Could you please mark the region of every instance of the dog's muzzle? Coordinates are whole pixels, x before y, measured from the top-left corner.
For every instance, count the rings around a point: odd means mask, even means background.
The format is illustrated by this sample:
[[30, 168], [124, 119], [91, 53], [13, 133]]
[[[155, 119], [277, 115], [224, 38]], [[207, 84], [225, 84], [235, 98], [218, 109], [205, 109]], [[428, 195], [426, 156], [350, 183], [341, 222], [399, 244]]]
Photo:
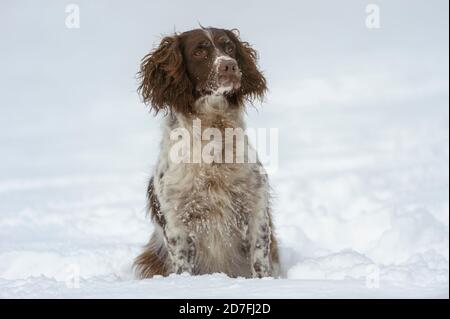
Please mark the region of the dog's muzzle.
[[217, 84], [218, 88], [228, 91], [234, 91], [239, 89], [241, 85], [241, 73], [238, 66], [236, 60], [226, 56], [221, 56], [216, 59], [215, 63], [217, 76]]

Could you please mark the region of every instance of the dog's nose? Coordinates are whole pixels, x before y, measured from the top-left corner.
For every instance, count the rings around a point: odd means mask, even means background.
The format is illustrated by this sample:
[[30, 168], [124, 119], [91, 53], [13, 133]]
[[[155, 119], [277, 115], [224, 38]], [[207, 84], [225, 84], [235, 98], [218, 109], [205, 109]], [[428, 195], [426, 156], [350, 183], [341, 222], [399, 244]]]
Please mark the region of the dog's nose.
[[238, 67], [237, 62], [233, 59], [221, 59], [219, 63], [218, 69], [219, 75], [225, 76], [230, 75], [235, 75], [238, 71]]

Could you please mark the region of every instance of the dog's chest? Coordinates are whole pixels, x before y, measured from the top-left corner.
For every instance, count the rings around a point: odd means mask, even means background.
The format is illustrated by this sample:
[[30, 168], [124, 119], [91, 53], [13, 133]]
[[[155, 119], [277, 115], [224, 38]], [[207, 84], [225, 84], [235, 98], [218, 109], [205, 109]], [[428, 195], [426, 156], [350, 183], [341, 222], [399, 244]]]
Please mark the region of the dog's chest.
[[207, 232], [212, 228], [223, 228], [223, 231], [232, 232], [246, 224], [252, 207], [256, 204], [251, 188], [254, 177], [250, 168], [244, 165], [222, 164], [203, 165], [197, 164], [178, 165], [167, 171], [164, 177], [164, 185], [162, 190], [163, 201], [168, 205], [173, 207], [166, 207], [172, 211], [181, 222], [200, 231]]
[[[233, 273], [236, 266], [248, 263], [245, 242], [248, 235], [249, 223], [254, 212], [254, 208], [260, 205], [257, 194], [252, 186], [254, 177], [250, 168], [240, 165], [183, 165], [167, 171], [165, 178], [164, 192], [166, 196], [163, 201], [168, 218], [175, 224], [187, 229], [197, 243], [199, 251], [202, 251], [202, 263], [211, 267], [210, 271], [223, 271], [225, 267], [229, 273]], [[173, 182], [166, 182], [173, 177]]]
[[[202, 157], [202, 163], [173, 163], [170, 159], [170, 151], [167, 147], [162, 153], [159, 166], [164, 173], [159, 175], [164, 175], [159, 182], [160, 186], [159, 195], [165, 210], [185, 224], [206, 232], [210, 227], [216, 228], [221, 227], [230, 230], [241, 227], [245, 223], [248, 216], [258, 200], [257, 192], [261, 184], [256, 163], [224, 163], [226, 159], [224, 155], [219, 162], [205, 163]], [[211, 127], [220, 132], [223, 138], [226, 127], [239, 127], [238, 116], [211, 116], [201, 118], [202, 132]], [[191, 119], [179, 118], [175, 121], [169, 122], [168, 128], [181, 127], [189, 131], [189, 135], [192, 139], [196, 136], [195, 129], [191, 126], [195, 121]], [[244, 141], [244, 148], [247, 148], [246, 139], [242, 136], [236, 136], [236, 143]], [[226, 152], [230, 149], [234, 159], [236, 148], [226, 146]], [[204, 146], [210, 142], [202, 140], [201, 146], [203, 152]], [[173, 145], [173, 141], [166, 139], [165, 145]], [[193, 152], [195, 147], [190, 147]]]
[[[185, 228], [198, 237], [199, 241], [208, 245], [207, 249], [217, 253], [218, 252], [231, 249], [219, 245], [228, 245], [238, 248], [243, 239], [247, 236], [248, 225], [256, 211], [265, 205], [267, 194], [267, 186], [266, 179], [260, 172], [258, 163], [215, 162], [211, 163], [174, 163], [170, 159], [170, 148], [176, 143], [169, 138], [170, 131], [180, 127], [187, 130], [191, 139], [196, 135], [192, 127], [193, 119], [179, 118], [167, 122], [165, 137], [158, 167], [155, 173], [156, 181], [156, 188], [162, 209], [169, 223]], [[229, 127], [238, 128], [243, 126], [238, 115], [221, 116], [210, 116], [202, 118], [202, 131], [211, 127], [219, 131], [224, 135], [224, 130]], [[245, 149], [249, 146], [245, 138], [237, 136], [235, 140], [237, 144], [243, 140]], [[234, 158], [236, 149], [231, 147]], [[203, 140], [202, 147], [209, 142]]]

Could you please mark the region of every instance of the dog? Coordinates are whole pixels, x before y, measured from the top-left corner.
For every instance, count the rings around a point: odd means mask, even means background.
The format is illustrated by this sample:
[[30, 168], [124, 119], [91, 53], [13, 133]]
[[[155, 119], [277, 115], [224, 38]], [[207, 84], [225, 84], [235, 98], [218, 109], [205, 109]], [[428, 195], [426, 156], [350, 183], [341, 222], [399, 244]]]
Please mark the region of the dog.
[[[256, 99], [262, 100], [267, 89], [266, 80], [257, 65], [257, 53], [248, 42], [241, 41], [238, 30], [202, 28], [164, 37], [159, 46], [142, 59], [138, 74], [139, 84], [138, 91], [143, 100], [155, 113], [164, 112], [163, 136], [158, 161], [147, 188], [148, 210], [155, 227], [148, 244], [134, 262], [134, 268], [138, 278], [148, 278], [158, 275], [180, 274], [186, 272], [193, 275], [224, 273], [231, 277], [259, 278], [279, 276], [279, 260], [277, 244], [271, 215], [270, 188], [267, 175], [258, 159], [253, 163], [222, 162], [216, 158], [206, 163], [190, 162], [174, 162], [171, 158], [171, 151], [178, 143], [171, 138], [171, 133], [181, 128], [194, 138], [196, 121], [202, 121], [200, 132], [205, 133], [205, 128], [212, 128], [217, 132], [225, 134], [227, 129], [245, 129], [244, 118], [245, 104]], [[225, 141], [219, 145], [235, 155], [236, 147]], [[246, 137], [234, 136], [237, 141], [254, 151]], [[201, 148], [206, 146], [205, 141], [201, 141]]]

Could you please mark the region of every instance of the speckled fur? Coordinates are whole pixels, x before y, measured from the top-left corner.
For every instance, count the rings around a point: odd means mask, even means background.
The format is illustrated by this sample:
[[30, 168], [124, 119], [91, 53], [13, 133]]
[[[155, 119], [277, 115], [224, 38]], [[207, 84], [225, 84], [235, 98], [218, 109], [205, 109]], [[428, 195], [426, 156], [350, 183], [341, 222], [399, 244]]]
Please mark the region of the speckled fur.
[[225, 97], [209, 96], [197, 100], [196, 115], [175, 113], [168, 116], [165, 121], [163, 138], [159, 160], [149, 185], [149, 209], [156, 227], [149, 244], [135, 262], [137, 273], [141, 278], [185, 272], [193, 274], [202, 274], [222, 272], [232, 277], [262, 277], [279, 275], [278, 255], [271, 217], [270, 200], [270, 190], [267, 177], [260, 163], [224, 163], [200, 164], [172, 163], [169, 157], [169, 151], [175, 142], [170, 139], [170, 131], [180, 126], [191, 132], [194, 119], [201, 119], [202, 128], [213, 127], [219, 129], [225, 137], [225, 128], [244, 128], [243, 115], [243, 107], [229, 105]]
[[[163, 38], [159, 46], [143, 58], [138, 76], [140, 81], [138, 91], [146, 104], [157, 113], [163, 110], [167, 112], [159, 159], [148, 187], [148, 207], [156, 229], [141, 255], [135, 259], [135, 268], [138, 276], [142, 278], [186, 272], [194, 275], [221, 272], [233, 277], [254, 277], [279, 276], [278, 255], [271, 214], [268, 178], [260, 162], [249, 160], [235, 156], [241, 145], [247, 150], [245, 135], [236, 134], [236, 141], [226, 138], [227, 129], [244, 130], [243, 111], [245, 102], [263, 98], [267, 88], [265, 78], [257, 65], [257, 52], [246, 42], [241, 40], [238, 31], [204, 27]], [[204, 135], [192, 126], [200, 119], [202, 130], [211, 129], [219, 131], [224, 141], [215, 143], [222, 143], [222, 161], [215, 157], [201, 163], [192, 155], [190, 164], [171, 161], [170, 156], [176, 142], [170, 139], [170, 134], [176, 129], [183, 128], [188, 131], [192, 141], [193, 135]], [[210, 146], [211, 141], [202, 141], [200, 151], [204, 150], [202, 146]], [[190, 150], [197, 155], [193, 142]], [[234, 156], [234, 161], [229, 158], [230, 153]]]

